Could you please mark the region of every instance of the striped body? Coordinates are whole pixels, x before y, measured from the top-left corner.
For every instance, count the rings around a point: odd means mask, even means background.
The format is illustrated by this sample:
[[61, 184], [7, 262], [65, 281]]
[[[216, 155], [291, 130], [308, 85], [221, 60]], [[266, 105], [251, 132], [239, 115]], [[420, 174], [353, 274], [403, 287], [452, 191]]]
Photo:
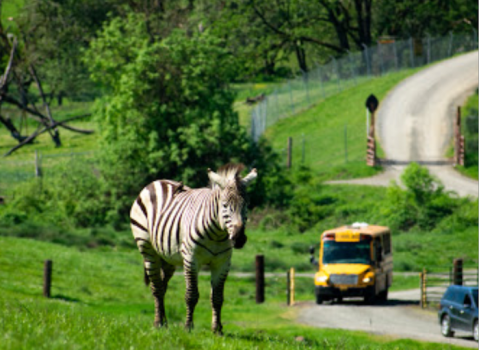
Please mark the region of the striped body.
[[[169, 280], [172, 276], [176, 266], [183, 266], [186, 280], [186, 293], [185, 298], [187, 306], [186, 327], [192, 329], [194, 309], [199, 298], [198, 285], [198, 273], [202, 266], [206, 265], [210, 267], [212, 288], [211, 301], [213, 309], [213, 331], [221, 333], [222, 328], [220, 316], [223, 299], [223, 289], [229, 270], [233, 247], [241, 248], [247, 240], [244, 233], [245, 209], [243, 196], [247, 178], [242, 181], [238, 173], [243, 168], [228, 166], [225, 170], [217, 174], [210, 171], [209, 176], [214, 179], [212, 188], [191, 189], [178, 182], [167, 180], [155, 181], [143, 189], [133, 204], [130, 215], [131, 228], [138, 247], [144, 259], [145, 279], [150, 285], [155, 301], [155, 325], [165, 325], [164, 298]], [[250, 178], [256, 177], [256, 170]]]
[[232, 242], [228, 238], [227, 230], [221, 229], [217, 218], [220, 189], [212, 190], [207, 188], [197, 189], [191, 189], [171, 180], [160, 180], [152, 183], [142, 191], [132, 207], [131, 216], [131, 222], [133, 233], [139, 247], [151, 248], [169, 264], [182, 267], [184, 260], [194, 256], [201, 265], [209, 264], [214, 259], [232, 252]]

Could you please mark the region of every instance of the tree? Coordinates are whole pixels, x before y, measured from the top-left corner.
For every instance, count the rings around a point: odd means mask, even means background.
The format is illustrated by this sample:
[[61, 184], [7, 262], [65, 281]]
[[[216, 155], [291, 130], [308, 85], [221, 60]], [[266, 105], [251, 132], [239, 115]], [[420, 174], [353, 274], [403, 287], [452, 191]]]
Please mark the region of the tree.
[[428, 34], [434, 36], [445, 36], [449, 31], [460, 32], [470, 32], [476, 29], [478, 24], [477, 16], [478, 10], [478, 5], [476, 1], [460, 0], [380, 0], [377, 9], [377, 27], [379, 34], [384, 34], [403, 38], [410, 37], [420, 38]]
[[175, 29], [166, 39], [158, 38], [154, 42], [150, 40], [150, 31], [141, 14], [130, 14], [125, 18], [114, 18], [92, 43], [87, 55], [87, 63], [91, 69], [93, 79], [107, 87], [112, 92], [99, 101], [96, 116], [101, 128], [101, 172], [107, 183], [112, 198], [124, 209], [129, 200], [151, 181], [161, 178], [169, 178], [183, 181], [190, 186], [204, 185], [207, 181], [206, 168], [213, 168], [230, 161], [247, 159], [250, 143], [245, 131], [238, 123], [238, 118], [232, 107], [234, 96], [227, 83], [231, 78], [230, 58], [218, 39], [207, 32], [196, 32], [188, 34], [185, 30]]

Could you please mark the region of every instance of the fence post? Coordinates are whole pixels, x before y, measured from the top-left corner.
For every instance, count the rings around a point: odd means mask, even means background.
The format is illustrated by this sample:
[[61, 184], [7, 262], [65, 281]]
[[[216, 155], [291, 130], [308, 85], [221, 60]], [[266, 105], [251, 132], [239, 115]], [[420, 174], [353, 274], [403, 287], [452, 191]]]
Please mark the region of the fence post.
[[448, 33], [450, 34], [448, 48], [448, 56], [446, 57], [451, 57], [452, 53], [452, 49], [453, 37], [453, 32], [451, 31]]
[[333, 61], [335, 69], [337, 76], [337, 82], [338, 92], [341, 92], [341, 86], [340, 77], [339, 68], [337, 62], [337, 61], [333, 56]]
[[394, 40], [393, 45], [394, 54], [395, 60], [395, 70], [398, 71], [399, 67], [398, 57], [396, 44], [396, 40]]
[[455, 117], [454, 126], [454, 166], [460, 165], [464, 165], [464, 138], [461, 134], [461, 107], [458, 105], [457, 110]]
[[303, 81], [305, 86], [307, 98], [307, 101], [308, 107], [311, 105], [309, 91], [309, 77], [308, 72], [302, 71], [303, 77]]
[[290, 169], [291, 169], [292, 165], [292, 155], [293, 141], [292, 137], [290, 137], [288, 138], [287, 151], [287, 168]]
[[409, 40], [410, 51], [411, 67], [414, 68], [415, 68], [414, 58], [414, 54], [413, 39], [411, 36]]
[[287, 305], [290, 306], [294, 305], [294, 301], [295, 297], [294, 295], [295, 285], [295, 272], [294, 268], [290, 268], [287, 272], [287, 299]]
[[256, 261], [255, 265], [256, 269], [256, 304], [263, 303], [265, 299], [264, 293], [265, 291], [264, 263], [264, 256], [262, 255], [256, 255]]
[[295, 112], [293, 98], [292, 89], [291, 84], [289, 79], [288, 82], [288, 87], [290, 94], [290, 102], [292, 114], [296, 113]]
[[378, 55], [380, 62], [381, 75], [385, 74], [384, 73], [384, 67], [382, 53], [381, 43], [378, 40], [377, 43], [377, 47]]
[[302, 163], [304, 166], [305, 162], [305, 136], [303, 132], [302, 134]]
[[347, 144], [347, 123], [345, 123], [344, 130], [344, 139], [345, 155], [345, 163], [349, 162], [348, 161]]
[[427, 34], [427, 63], [428, 65], [431, 61], [431, 57], [430, 56], [431, 52], [430, 48], [431, 50], [431, 43], [430, 36], [431, 35]]
[[371, 74], [370, 60], [368, 52], [368, 48], [364, 43], [360, 44], [363, 46], [364, 50], [363, 51], [365, 56], [366, 62], [366, 64], [367, 74], [369, 78]]
[[35, 176], [38, 177], [42, 177], [41, 162], [41, 156], [38, 151], [39, 150], [35, 150]]
[[286, 291], [287, 303], [288, 307], [290, 305], [291, 297], [290, 293], [291, 291], [290, 283], [291, 281], [290, 270], [288, 270], [286, 274]]
[[427, 272], [425, 268], [424, 267], [423, 272], [420, 273], [420, 290], [421, 294], [420, 299], [420, 307], [424, 309], [427, 305]]
[[45, 260], [44, 265], [44, 273], [43, 292], [43, 296], [47, 298], [50, 298], [51, 294], [51, 290], [52, 272], [52, 260]]
[[453, 284], [456, 285], [463, 285], [463, 258], [453, 259]]

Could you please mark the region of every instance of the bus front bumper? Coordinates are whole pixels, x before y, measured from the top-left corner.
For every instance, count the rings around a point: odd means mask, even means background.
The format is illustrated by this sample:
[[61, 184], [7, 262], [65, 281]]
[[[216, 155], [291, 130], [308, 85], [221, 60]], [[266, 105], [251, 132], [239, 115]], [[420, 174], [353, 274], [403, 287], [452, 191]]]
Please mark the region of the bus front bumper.
[[336, 298], [341, 297], [364, 297], [369, 296], [375, 293], [374, 286], [356, 287], [352, 287], [342, 288], [330, 286], [325, 287], [323, 286], [315, 286], [315, 290], [316, 296], [320, 296], [322, 300], [327, 300]]

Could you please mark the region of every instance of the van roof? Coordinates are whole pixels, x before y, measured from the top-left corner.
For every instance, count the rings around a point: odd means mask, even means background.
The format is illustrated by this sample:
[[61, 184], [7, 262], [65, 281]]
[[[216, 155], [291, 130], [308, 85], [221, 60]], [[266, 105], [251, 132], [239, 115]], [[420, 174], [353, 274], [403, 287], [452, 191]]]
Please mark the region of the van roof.
[[347, 225], [324, 231], [323, 234], [328, 233], [335, 233], [348, 231], [353, 232], [361, 233], [365, 234], [369, 234], [373, 236], [385, 233], [390, 231], [389, 227], [384, 226], [370, 225], [363, 225], [365, 224], [356, 225], [352, 224], [354, 225]]

